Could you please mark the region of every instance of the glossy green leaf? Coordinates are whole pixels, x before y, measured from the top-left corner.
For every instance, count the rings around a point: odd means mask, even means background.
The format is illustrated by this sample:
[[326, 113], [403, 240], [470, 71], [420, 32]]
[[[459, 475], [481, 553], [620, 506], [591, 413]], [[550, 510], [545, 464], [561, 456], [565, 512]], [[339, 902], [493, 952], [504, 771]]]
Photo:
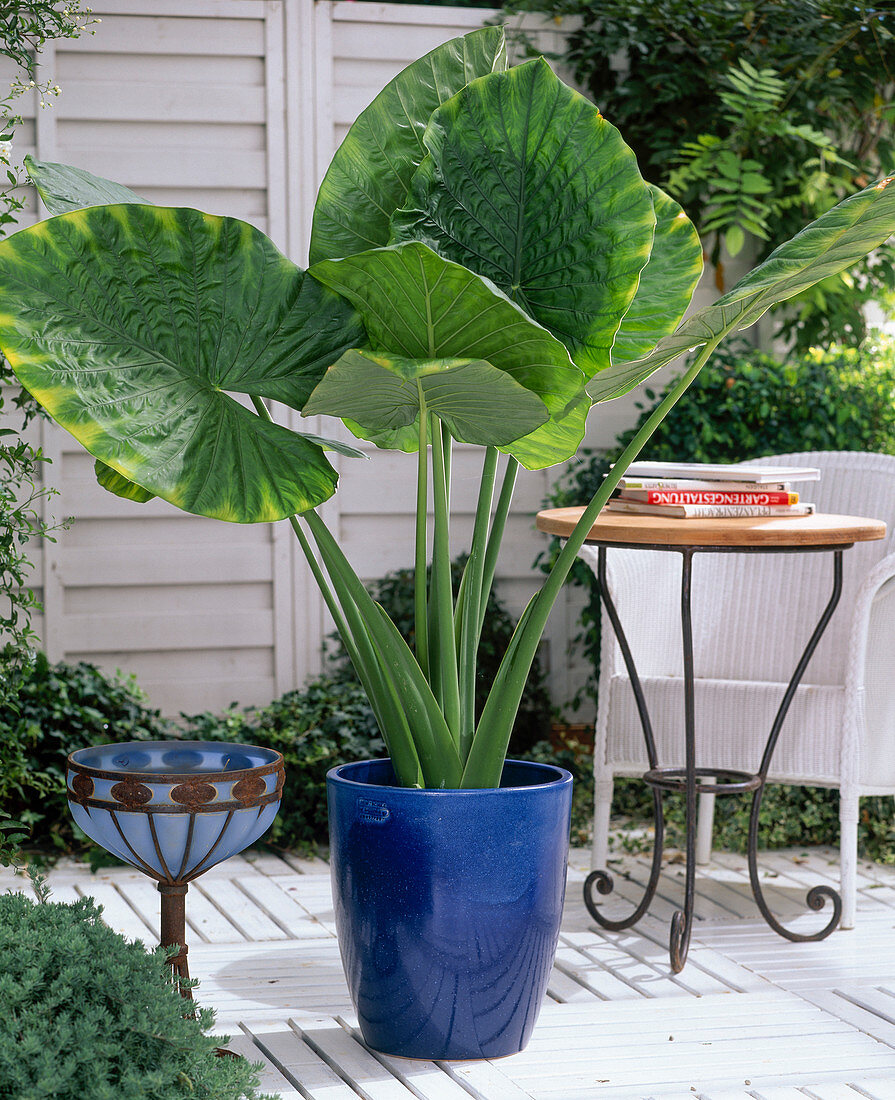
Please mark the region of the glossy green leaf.
[[[76, 167], [59, 163], [35, 161], [30, 155], [25, 157], [25, 166], [47, 209], [54, 215], [90, 206], [123, 203], [148, 204], [148, 201], [124, 186]], [[120, 474], [98, 461], [96, 465], [97, 480], [103, 487], [117, 495], [139, 502], [154, 498], [154, 494], [146, 495], [146, 490], [129, 482]], [[312, 443], [348, 457], [366, 457], [363, 452], [341, 441], [323, 438], [309, 433], [299, 433]]]
[[55, 215], [90, 206], [124, 203], [146, 203], [147, 201], [125, 186], [95, 175], [85, 170], [61, 163], [35, 161], [30, 155], [25, 158], [25, 168], [36, 187], [43, 202], [50, 214]]
[[507, 68], [503, 27], [486, 27], [441, 45], [400, 72], [357, 118], [337, 151], [321, 185], [314, 213], [310, 251], [312, 261], [346, 256], [389, 243], [389, 216], [404, 202], [411, 177], [425, 155], [422, 137], [433, 110], [475, 78]]
[[94, 469], [97, 481], [103, 488], [114, 495], [139, 503], [145, 503], [155, 498], [155, 494], [134, 483], [104, 463], [97, 459], [94, 465]]
[[703, 249], [695, 228], [680, 206], [659, 188], [650, 184], [657, 222], [650, 260], [640, 275], [640, 281], [633, 301], [622, 321], [613, 346], [611, 355], [613, 363], [623, 363], [647, 354], [662, 338], [672, 333], [687, 309], [703, 269]]
[[[479, 359], [510, 375], [516, 382], [539, 397], [546, 406], [551, 418], [529, 435], [501, 447], [532, 470], [567, 459], [577, 450], [583, 435], [589, 403], [583, 388], [584, 374], [571, 362], [564, 346], [491, 285], [463, 267], [443, 259], [422, 244], [413, 242], [314, 265], [310, 274], [348, 299], [361, 313], [374, 351], [409, 359]], [[374, 436], [375, 443], [415, 450], [418, 445], [415, 432], [409, 430], [390, 441]], [[498, 404], [492, 409], [495, 421], [503, 415]]]
[[542, 400], [486, 361], [457, 359], [415, 360], [350, 349], [330, 368], [308, 400], [302, 415], [321, 414], [349, 418], [366, 430], [396, 429], [418, 424], [421, 406], [444, 422], [456, 441], [487, 446], [506, 445], [531, 432], [550, 418]]
[[24, 386], [98, 459], [130, 481], [187, 511], [240, 522], [270, 521], [314, 506], [333, 494], [337, 477], [318, 445], [245, 409], [230, 393], [268, 397], [300, 408], [325, 370], [346, 349], [365, 340], [361, 323], [349, 306], [283, 257], [265, 236], [247, 224], [190, 210], [123, 205], [78, 210], [38, 224], [0, 242], [0, 346]]
[[429, 154], [413, 177], [407, 203], [392, 218], [393, 241], [419, 240], [442, 255], [488, 278], [566, 345], [573, 358], [588, 376], [608, 366], [613, 339], [637, 291], [639, 275], [649, 259], [655, 225], [654, 206], [633, 154], [614, 127], [585, 98], [562, 83], [542, 58], [475, 81], [434, 113], [424, 138]]
[[775, 250], [766, 260], [751, 271], [718, 301], [698, 311], [684, 321], [673, 334], [662, 340], [650, 354], [634, 362], [617, 364], [598, 375], [587, 386], [593, 401], [610, 400], [629, 391], [660, 368], [688, 351], [719, 341], [728, 334], [752, 325], [770, 308], [853, 264], [887, 240], [895, 231], [895, 177], [888, 177], [848, 197]]

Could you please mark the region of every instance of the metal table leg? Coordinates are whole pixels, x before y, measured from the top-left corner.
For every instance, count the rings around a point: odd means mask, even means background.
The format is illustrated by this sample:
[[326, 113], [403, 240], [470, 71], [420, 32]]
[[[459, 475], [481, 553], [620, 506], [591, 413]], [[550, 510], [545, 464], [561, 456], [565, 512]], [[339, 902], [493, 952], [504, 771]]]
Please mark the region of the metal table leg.
[[672, 971], [678, 973], [686, 962], [692, 928], [695, 894], [697, 783], [696, 779], [694, 681], [691, 605], [692, 571], [692, 550], [688, 548], [682, 554], [681, 606], [684, 698], [685, 742], [686, 849], [684, 910], [676, 910], [672, 917], [669, 942], [669, 949]]
[[[589, 913], [600, 926], [609, 930], [621, 930], [632, 926], [645, 914], [655, 894], [660, 874], [664, 833], [663, 790], [684, 791], [686, 800], [686, 868], [684, 908], [673, 913], [669, 943], [672, 972], [678, 973], [686, 962], [693, 920], [695, 896], [697, 794], [700, 790], [715, 794], [754, 792], [749, 825], [748, 854], [750, 881], [755, 899], [766, 922], [781, 936], [794, 941], [822, 940], [838, 926], [843, 905], [837, 892], [826, 885], [814, 887], [807, 896], [807, 904], [813, 910], [821, 910], [829, 897], [835, 909], [829, 922], [818, 932], [810, 935], [790, 932], [773, 917], [764, 899], [758, 877], [757, 856], [760, 805], [773, 754], [787, 714], [801, 679], [841, 596], [844, 546], [834, 550], [834, 590], [795, 670], [776, 715], [757, 774], [695, 766], [695, 709], [691, 603], [692, 581], [692, 559], [697, 547], [675, 547], [682, 555], [681, 599], [684, 701], [685, 767], [659, 767], [654, 736], [642, 686], [618, 613], [608, 591], [606, 576], [606, 547], [598, 547], [598, 575], [602, 601], [618, 641], [633, 690], [644, 735], [649, 767], [643, 778], [654, 790], [655, 833], [651, 871], [643, 899], [628, 917], [613, 921], [601, 915], [594, 892], [606, 897], [615, 888], [611, 875], [604, 869], [593, 870], [584, 884], [584, 900]], [[712, 782], [699, 782], [711, 776]]]
[[821, 911], [829, 897], [833, 904], [833, 912], [829, 922], [818, 932], [810, 935], [793, 932], [781, 925], [771, 913], [764, 899], [758, 873], [757, 856], [760, 807], [772, 757], [785, 719], [799, 683], [841, 596], [843, 576], [843, 548], [834, 551], [834, 574], [832, 594], [810, 639], [791, 679], [777, 713], [766, 745], [758, 773], [762, 783], [754, 792], [750, 818], [748, 841], [748, 854], [750, 881], [754, 897], [765, 920], [778, 934], [792, 941], [815, 941], [825, 939], [838, 925], [841, 917], [842, 903], [840, 895], [829, 886], [821, 885], [812, 888], [807, 895], [807, 904], [812, 910]]
[[[664, 814], [661, 788], [653, 786], [655, 828], [651, 872], [644, 895], [640, 903], [628, 917], [614, 921], [601, 914], [593, 891], [607, 897], [615, 888], [612, 877], [606, 869], [593, 870], [584, 883], [584, 901], [589, 914], [602, 927], [615, 932], [632, 926], [646, 913], [655, 894], [660, 874], [664, 835]], [[609, 592], [606, 575], [606, 548], [602, 545], [598, 549], [598, 578], [603, 605], [609, 617], [619, 644], [632, 687], [644, 736], [650, 768], [657, 769], [658, 763], [654, 737], [642, 687], [628, 642]]]

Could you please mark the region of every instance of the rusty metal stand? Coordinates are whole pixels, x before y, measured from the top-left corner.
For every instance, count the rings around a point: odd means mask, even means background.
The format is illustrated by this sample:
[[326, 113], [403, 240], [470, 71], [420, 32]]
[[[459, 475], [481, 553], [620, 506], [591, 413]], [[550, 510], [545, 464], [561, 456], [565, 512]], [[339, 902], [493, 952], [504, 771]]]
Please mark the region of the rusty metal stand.
[[189, 975], [187, 958], [188, 950], [186, 941], [185, 901], [189, 884], [158, 882], [157, 888], [161, 896], [160, 943], [162, 947], [178, 946], [180, 950], [169, 958], [175, 982], [182, 996], [192, 1001], [192, 992], [188, 985]]
[[[748, 856], [750, 881], [755, 900], [766, 922], [780, 935], [792, 941], [815, 941], [825, 939], [839, 924], [842, 906], [840, 895], [829, 886], [815, 886], [807, 895], [807, 905], [814, 910], [822, 910], [828, 898], [833, 904], [832, 918], [815, 934], [797, 934], [781, 925], [769, 910], [762, 893], [757, 866], [759, 811], [773, 753], [798, 685], [842, 594], [843, 552], [849, 546], [782, 548], [713, 547], [624, 544], [624, 548], [681, 552], [682, 558], [681, 603], [684, 699], [685, 767], [661, 767], [658, 762], [655, 740], [642, 685], [616, 609], [610, 595], [606, 575], [606, 545], [598, 545], [598, 577], [603, 604], [613, 626], [633, 690], [643, 732], [650, 769], [642, 776], [654, 793], [655, 832], [650, 876], [641, 902], [627, 918], [612, 920], [601, 915], [594, 892], [606, 896], [614, 890], [612, 876], [602, 868], [591, 872], [584, 885], [584, 901], [591, 916], [602, 927], [612, 931], [629, 928], [645, 914], [655, 894], [660, 876], [664, 831], [662, 796], [664, 790], [686, 792], [686, 866], [684, 907], [673, 914], [670, 931], [669, 950], [672, 972], [680, 972], [686, 962], [694, 914], [697, 793], [702, 792], [722, 795], [753, 792], [748, 839]], [[757, 773], [696, 767], [694, 684], [691, 602], [693, 555], [698, 552], [763, 552], [780, 553], [830, 551], [834, 553], [833, 592], [791, 678], [775, 718]]]

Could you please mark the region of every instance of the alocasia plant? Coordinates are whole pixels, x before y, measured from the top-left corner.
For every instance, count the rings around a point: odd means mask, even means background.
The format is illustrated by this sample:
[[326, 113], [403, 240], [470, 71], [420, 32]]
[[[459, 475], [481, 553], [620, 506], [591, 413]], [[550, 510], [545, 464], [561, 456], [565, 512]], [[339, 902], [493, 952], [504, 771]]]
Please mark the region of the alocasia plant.
[[[27, 388], [97, 459], [97, 474], [104, 487], [138, 501], [157, 495], [191, 512], [241, 522], [289, 519], [378, 717], [400, 784], [441, 787], [498, 786], [516, 709], [547, 617], [587, 532], [625, 469], [725, 335], [754, 322], [767, 308], [860, 259], [895, 231], [895, 190], [886, 179], [845, 200], [779, 249], [718, 302], [681, 322], [702, 268], [702, 250], [693, 227], [677, 204], [641, 177], [633, 154], [612, 124], [538, 59], [507, 70], [501, 29], [489, 27], [443, 45], [399, 74], [353, 124], [322, 183], [315, 212], [309, 270], [298, 269], [254, 228], [232, 219], [141, 203], [131, 191], [67, 166], [31, 163], [30, 170], [53, 217], [0, 243], [0, 347]], [[580, 445], [591, 405], [618, 397], [683, 352], [696, 353], [672, 390], [619, 459], [520, 620], [480, 717], [473, 712], [476, 650], [518, 468], [540, 469], [570, 458]], [[352, 448], [275, 425], [265, 403], [273, 399], [309, 415], [338, 416], [361, 439], [418, 454], [414, 653], [367, 592], [316, 510], [337, 483], [324, 450]], [[483, 471], [468, 564], [458, 592], [452, 590], [449, 553], [451, 447], [454, 440], [483, 446]], [[429, 587], [427, 517], [430, 501], [434, 516]], [[508, 460], [498, 491], [498, 453]], [[248, 396], [256, 416], [230, 395]]]

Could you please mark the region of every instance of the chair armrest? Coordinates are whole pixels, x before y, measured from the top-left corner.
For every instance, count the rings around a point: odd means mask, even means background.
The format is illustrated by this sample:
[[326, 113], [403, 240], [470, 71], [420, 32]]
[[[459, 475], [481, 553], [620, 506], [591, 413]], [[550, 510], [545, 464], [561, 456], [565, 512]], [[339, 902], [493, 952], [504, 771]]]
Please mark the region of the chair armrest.
[[859, 783], [863, 787], [895, 786], [895, 755], [892, 751], [892, 742], [895, 737], [895, 689], [892, 672], [895, 667], [895, 554], [890, 554], [877, 563], [867, 575], [858, 591], [852, 616], [845, 683], [845, 705], [842, 767], [844, 784]]

